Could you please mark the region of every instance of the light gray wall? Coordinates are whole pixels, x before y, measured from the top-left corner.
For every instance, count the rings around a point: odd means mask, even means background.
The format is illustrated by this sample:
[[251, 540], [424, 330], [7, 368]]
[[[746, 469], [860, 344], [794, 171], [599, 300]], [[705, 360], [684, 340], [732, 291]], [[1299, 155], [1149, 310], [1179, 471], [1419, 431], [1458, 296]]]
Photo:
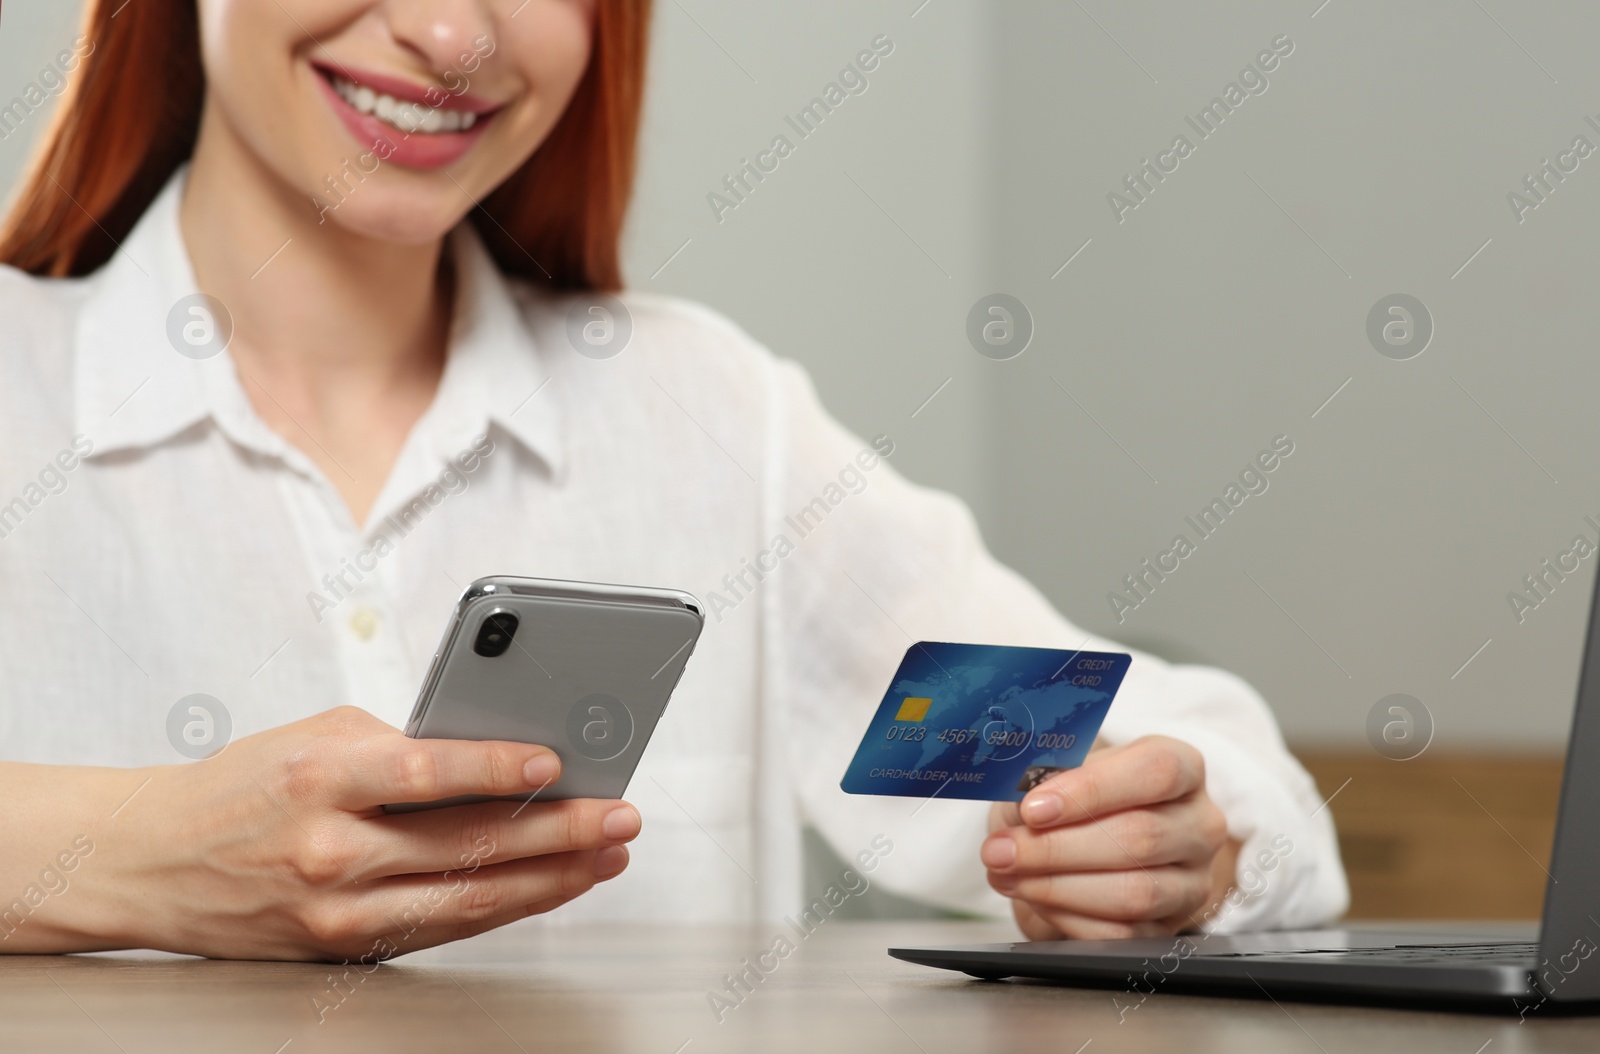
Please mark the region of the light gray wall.
[[[996, 546], [1087, 625], [1170, 654], [1229, 665], [1264, 690], [1294, 740], [1360, 743], [1373, 702], [1396, 691], [1420, 698], [1437, 722], [1436, 748], [1560, 745], [1567, 733], [1594, 559], [1519, 624], [1506, 597], [1523, 579], [1600, 519], [1600, 433], [1592, 293], [1600, 183], [1600, 134], [1583, 117], [1600, 114], [1600, 80], [1586, 45], [1600, 33], [1600, 8], [1578, 3], [1312, 1], [1304, 4], [1004, 4], [997, 34], [1005, 157], [1002, 284], [1035, 305], [1046, 340], [1001, 371], [997, 418], [1005, 424], [1000, 492], [990, 516]], [[1105, 598], [1279, 432], [1293, 437], [1297, 450], [1227, 524], [1119, 626]], [[1183, 124], [1280, 33], [1296, 42], [1265, 90], [1204, 141]], [[1424, 353], [1402, 362], [1377, 354], [1365, 333], [1369, 309], [1395, 292], [1418, 296], [1436, 321]], [[1141, 159], [1187, 130], [1195, 152], [1119, 224], [1105, 196]], [[1519, 221], [1506, 198], [1538, 164], [1582, 135], [1598, 151]], [[1056, 375], [1151, 474], [1153, 482], [1046, 379]], [[1085, 237], [1094, 241], [1059, 279], [1047, 277]]]
[[[61, 50], [71, 48], [76, 37], [80, 11], [79, 4], [60, 0], [13, 0], [0, 11], [0, 105], [6, 104], [23, 90], [26, 84], [36, 81], [40, 73]], [[47, 104], [34, 111], [11, 133], [0, 139], [0, 201], [8, 197], [22, 168], [28, 149], [45, 126], [55, 107], [55, 97], [50, 97]]]
[[[1538, 163], [1584, 134], [1599, 149], [1600, 93], [1584, 48], [1600, 29], [1600, 12], [1581, 4], [1310, 2], [1306, 3], [928, 3], [821, 4], [781, 22], [767, 9], [692, 3], [697, 19], [764, 82], [751, 86], [673, 3], [663, 8], [647, 186], [634, 258], [652, 267], [688, 235], [695, 238], [661, 283], [717, 305], [814, 370], [833, 409], [859, 431], [890, 427], [948, 375], [957, 379], [904, 430], [907, 470], [972, 500], [992, 546], [1084, 626], [1176, 658], [1227, 665], [1260, 687], [1297, 743], [1361, 745], [1373, 704], [1394, 692], [1418, 697], [1436, 722], [1435, 748], [1558, 747], [1566, 736], [1593, 559], [1519, 625], [1506, 595], [1600, 516], [1588, 298], [1600, 152], [1519, 224], [1505, 198]], [[841, 117], [825, 163], [806, 157], [719, 227], [695, 212], [697, 196], [870, 26], [880, 24], [904, 42], [868, 95]], [[975, 295], [993, 290], [1022, 298], [1038, 331], [1020, 358], [990, 362], [967, 348], [962, 327]], [[1427, 350], [1404, 362], [1379, 355], [1365, 335], [1368, 310], [1392, 292], [1420, 297], [1437, 325]], [[1185, 523], [1280, 433], [1296, 448], [1214, 536], [1203, 540]], [[1295, 49], [1208, 139], [1183, 123], [1283, 33]], [[1120, 623], [1106, 597], [1183, 531], [1197, 550]], [[1118, 220], [1106, 195], [1181, 133], [1195, 149], [1146, 201]], [[891, 226], [836, 174], [842, 166], [876, 191], [905, 233]], [[949, 280], [906, 240], [908, 233], [940, 260]]]
[[[1177, 658], [1225, 664], [1259, 686], [1297, 743], [1360, 744], [1372, 704], [1395, 691], [1417, 696], [1434, 715], [1437, 748], [1559, 745], [1566, 733], [1593, 559], [1518, 624], [1506, 595], [1600, 516], [1592, 311], [1600, 151], [1518, 222], [1505, 196], [1580, 134], [1600, 149], [1600, 81], [1587, 50], [1600, 33], [1600, 12], [1586, 4], [1352, 0], [1214, 3], [1003, 0], [817, 0], [806, 5], [660, 0], [643, 174], [627, 251], [634, 285], [706, 301], [812, 371], [830, 408], [856, 431], [895, 435], [902, 469], [971, 501], [993, 547], [1082, 625]], [[719, 224], [705, 198], [879, 33], [896, 42], [862, 95], [848, 99], [768, 180]], [[1279, 433], [1293, 438], [1295, 453], [1120, 624], [1105, 597], [1177, 535]], [[11, 0], [0, 23], [0, 75], [18, 81], [73, 36], [69, 4]], [[1037, 327], [1027, 351], [1005, 362], [978, 356], [964, 334], [969, 307], [991, 291], [1020, 297]], [[1366, 337], [1368, 309], [1393, 292], [1419, 297], [1436, 323], [1427, 351], [1403, 362], [1380, 355]], [[1296, 48], [1208, 139], [1184, 123], [1283, 33]], [[1181, 133], [1195, 149], [1120, 223], [1106, 196]], [[9, 187], [21, 154], [17, 137], [0, 144], [0, 188]]]
[[[962, 337], [966, 309], [996, 277], [998, 211], [989, 201], [993, 166], [986, 124], [999, 105], [991, 69], [993, 22], [978, 5], [932, 3], [913, 17], [916, 4], [833, 0], [783, 5], [724, 0], [661, 1], [657, 6], [654, 62], [640, 185], [629, 243], [630, 278], [637, 285], [702, 300], [729, 315], [777, 352], [807, 364], [831, 410], [861, 434], [889, 433], [897, 441], [896, 463], [915, 478], [954, 490], [981, 509], [994, 503], [995, 377]], [[850, 97], [804, 140], [786, 123], [881, 34], [893, 43], [860, 95]], [[723, 211], [720, 222], [707, 199], [739, 165], [782, 134], [795, 149], [734, 211]], [[655, 278], [659, 266], [688, 239], [687, 248]]]

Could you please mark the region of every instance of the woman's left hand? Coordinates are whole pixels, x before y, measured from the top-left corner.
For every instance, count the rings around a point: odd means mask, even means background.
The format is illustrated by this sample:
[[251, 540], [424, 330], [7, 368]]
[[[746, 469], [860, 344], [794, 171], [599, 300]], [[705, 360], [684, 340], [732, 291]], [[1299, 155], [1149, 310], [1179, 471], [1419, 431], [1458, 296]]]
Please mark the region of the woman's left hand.
[[1017, 923], [1028, 940], [1103, 939], [1171, 934], [1198, 927], [1198, 914], [1222, 898], [1233, 883], [1239, 844], [1228, 837], [1225, 816], [1206, 794], [1203, 756], [1188, 744], [1163, 736], [1147, 736], [1122, 746], [1093, 749], [1081, 767], [1056, 774], [1030, 791], [1020, 803], [996, 803], [990, 812], [989, 835], [980, 852], [992, 887], [1012, 899]]

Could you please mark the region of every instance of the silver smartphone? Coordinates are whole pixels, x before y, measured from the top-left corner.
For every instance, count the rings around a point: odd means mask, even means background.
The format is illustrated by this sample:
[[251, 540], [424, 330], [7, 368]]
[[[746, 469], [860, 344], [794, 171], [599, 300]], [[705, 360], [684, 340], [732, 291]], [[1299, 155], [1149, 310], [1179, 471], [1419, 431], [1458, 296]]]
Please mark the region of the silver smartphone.
[[[520, 741], [548, 746], [562, 758], [562, 776], [552, 786], [515, 799], [621, 798], [704, 626], [701, 606], [692, 595], [679, 590], [499, 576], [475, 580], [461, 597], [430, 666], [404, 734], [414, 738]], [[385, 806], [388, 812], [403, 812], [487, 800], [486, 795]]]

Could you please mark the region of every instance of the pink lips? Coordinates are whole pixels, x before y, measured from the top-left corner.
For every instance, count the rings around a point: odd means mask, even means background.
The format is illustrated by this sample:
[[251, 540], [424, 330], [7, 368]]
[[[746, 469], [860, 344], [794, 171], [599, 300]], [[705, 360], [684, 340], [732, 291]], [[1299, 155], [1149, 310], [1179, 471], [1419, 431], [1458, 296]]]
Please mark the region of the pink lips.
[[[430, 170], [448, 166], [463, 157], [480, 138], [499, 105], [466, 92], [458, 94], [440, 89], [433, 89], [387, 75], [342, 67], [315, 66], [322, 94], [349, 131], [363, 147], [385, 162], [412, 168]], [[345, 101], [332, 86], [328, 75], [336, 75], [403, 102], [430, 106], [430, 98], [450, 109], [474, 113], [479, 116], [472, 128], [462, 131], [430, 133], [406, 133], [370, 114], [364, 114]]]

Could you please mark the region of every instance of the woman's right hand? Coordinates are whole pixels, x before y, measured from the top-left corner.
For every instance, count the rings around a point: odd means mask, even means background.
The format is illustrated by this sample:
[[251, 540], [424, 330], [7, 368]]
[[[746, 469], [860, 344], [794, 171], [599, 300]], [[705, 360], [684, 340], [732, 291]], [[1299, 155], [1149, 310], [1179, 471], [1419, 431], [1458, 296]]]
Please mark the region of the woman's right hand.
[[411, 739], [362, 710], [344, 707], [239, 740], [204, 762], [142, 770], [151, 779], [104, 828], [93, 862], [74, 885], [95, 890], [69, 914], [82, 933], [76, 948], [147, 947], [224, 958], [374, 961], [473, 935], [564, 904], [626, 868], [628, 843], [640, 830], [640, 814], [624, 801], [494, 801], [390, 816], [380, 809], [386, 803], [430, 801], [468, 794], [531, 796], [560, 777], [559, 760], [549, 748], [517, 743]]

